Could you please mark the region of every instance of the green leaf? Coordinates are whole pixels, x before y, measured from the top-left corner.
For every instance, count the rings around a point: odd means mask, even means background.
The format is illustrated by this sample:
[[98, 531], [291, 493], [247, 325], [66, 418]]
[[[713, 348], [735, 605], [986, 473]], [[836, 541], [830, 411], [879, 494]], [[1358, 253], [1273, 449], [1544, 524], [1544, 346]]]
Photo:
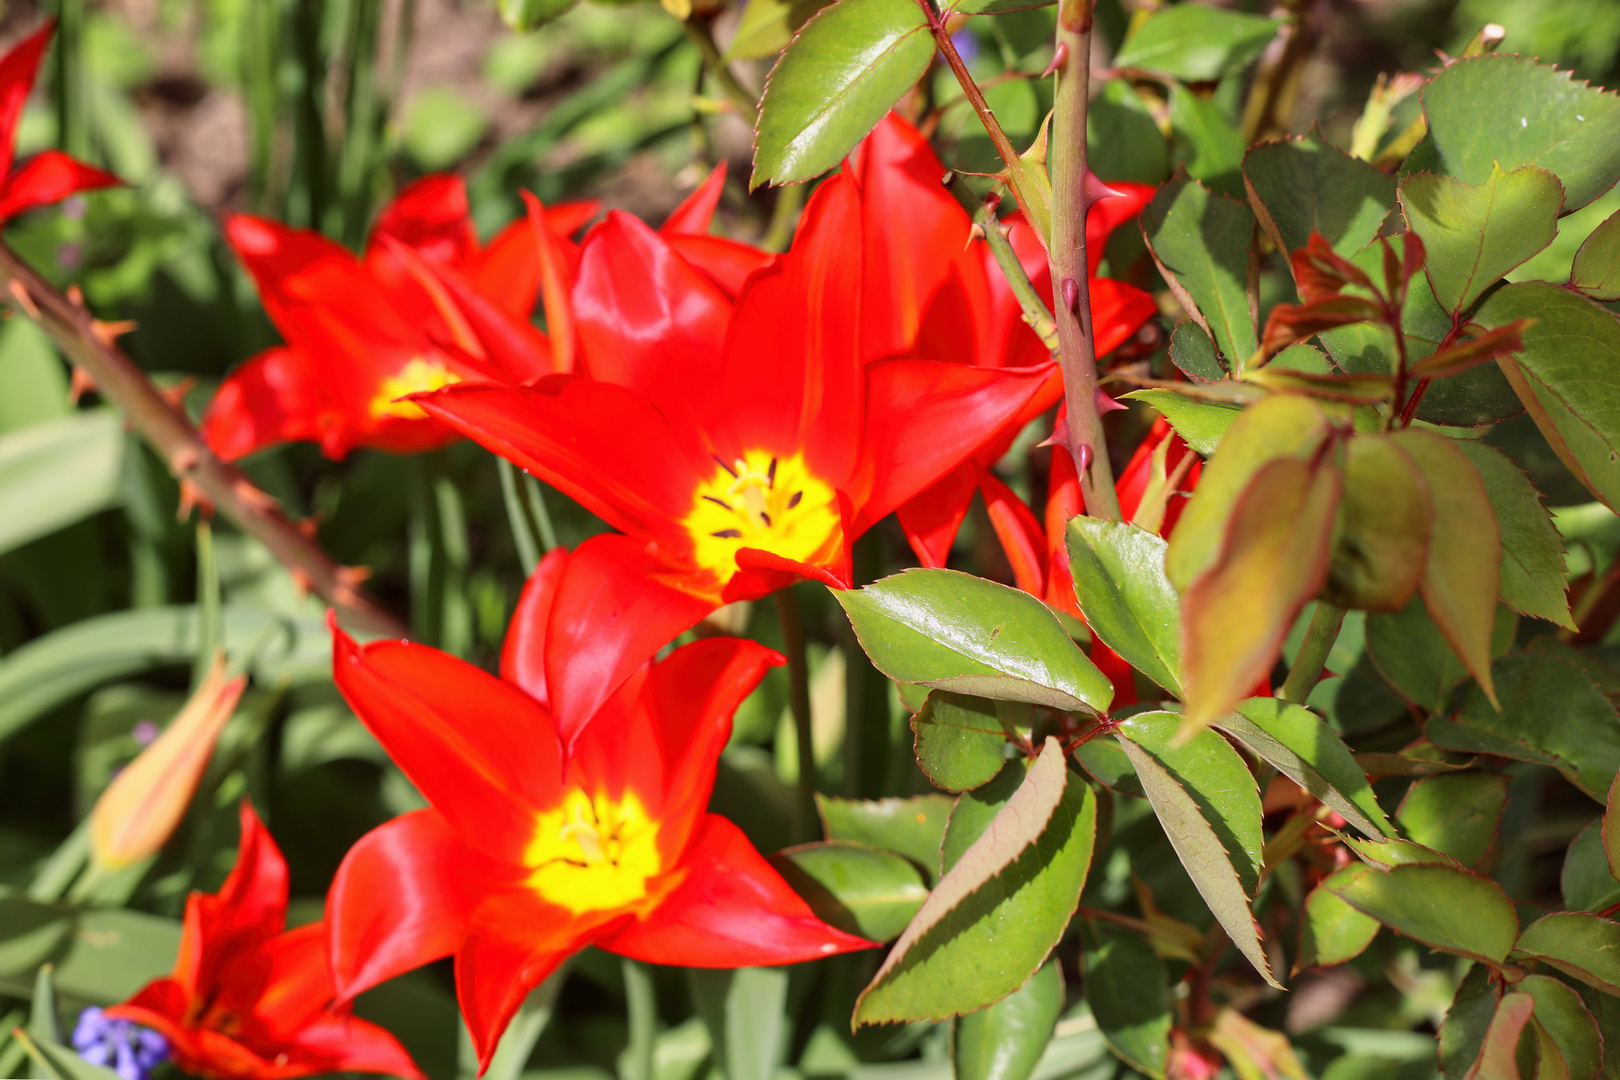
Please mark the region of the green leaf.
[[734, 37], [724, 53], [728, 60], [758, 59], [773, 56], [789, 44], [793, 36], [811, 16], [826, 6], [827, 0], [752, 0], [743, 10]]
[[1395, 203], [1395, 181], [1368, 162], [1356, 159], [1328, 143], [1315, 128], [1307, 136], [1262, 143], [1251, 148], [1244, 159], [1244, 175], [1249, 198], [1258, 220], [1280, 252], [1289, 253], [1305, 246], [1313, 232], [1321, 234], [1339, 254], [1347, 256], [1373, 242]]
[[[127, 610], [83, 620], [34, 640], [0, 660], [0, 741], [56, 706], [104, 683], [164, 666], [192, 664], [198, 647], [195, 609], [188, 607], [162, 607]], [[273, 682], [280, 678], [330, 679], [330, 636], [324, 624], [283, 619], [265, 610], [232, 606], [222, 611], [227, 654], [240, 657], [259, 644], [252, 668], [256, 679]]]
[[[424, 171], [447, 169], [470, 154], [490, 130], [493, 120], [488, 110], [479, 102], [452, 85], [443, 84], [425, 87], [414, 92], [406, 105], [400, 127], [400, 141], [414, 163]], [[525, 5], [531, 12], [544, 8], [546, 18], [562, 13], [549, 0], [529, 0]]]
[[33, 991], [37, 971], [46, 961], [54, 964], [53, 978], [57, 991], [65, 998], [106, 1006], [126, 999], [151, 980], [167, 974], [174, 964], [180, 942], [180, 922], [122, 909], [77, 909], [33, 901], [15, 892], [0, 892], [0, 992], [23, 998]]
[[1603, 220], [1588, 236], [1575, 256], [1569, 283], [1595, 300], [1609, 301], [1620, 300], [1620, 211]]
[[1350, 906], [1333, 891], [1334, 886], [1342, 884], [1356, 875], [1381, 872], [1364, 865], [1352, 863], [1337, 870], [1322, 881], [1307, 895], [1300, 914], [1299, 931], [1299, 951], [1294, 970], [1298, 971], [1344, 963], [1361, 954], [1376, 936], [1380, 926], [1378, 921]]
[[1497, 519], [1503, 551], [1500, 586], [1502, 602], [1522, 615], [1542, 619], [1575, 630], [1565, 589], [1567, 572], [1563, 543], [1539, 492], [1524, 471], [1501, 451], [1480, 441], [1457, 440], [1455, 445], [1471, 460], [1483, 481]]
[[1560, 888], [1565, 909], [1599, 911], [1620, 900], [1620, 881], [1612, 872], [1600, 821], [1594, 821], [1581, 830], [1566, 851], [1560, 878]]
[[1217, 80], [1226, 73], [1238, 70], [1259, 55], [1275, 35], [1282, 21], [1192, 4], [1180, 4], [1161, 8], [1135, 26], [1115, 58], [1116, 68], [1143, 68], [1193, 82]]
[[54, 1080], [120, 1080], [119, 1075], [111, 1070], [92, 1064], [81, 1057], [74, 1051], [54, 1041], [30, 1032], [16, 1035], [36, 1067], [35, 1076], [50, 1078]]
[[912, 0], [838, 0], [807, 20], [772, 69], [760, 107], [751, 187], [809, 180], [835, 167], [925, 72], [935, 49], [924, 13]]
[[856, 1024], [943, 1018], [970, 1012], [996, 1001], [1022, 986], [1045, 960], [1074, 912], [1090, 861], [1096, 828], [1096, 801], [1089, 786], [1065, 767], [1063, 752], [1050, 736], [1022, 783], [981, 834], [949, 868], [858, 999], [855, 1010]]
[[1121, 397], [1144, 401], [1166, 418], [1176, 432], [1198, 453], [1206, 457], [1213, 454], [1228, 431], [1244, 410], [1237, 404], [1196, 399], [1169, 389], [1132, 390]]
[[816, 798], [826, 835], [829, 839], [854, 842], [896, 852], [906, 857], [923, 870], [925, 881], [931, 884], [938, 873], [941, 841], [953, 802], [949, 797], [937, 794], [863, 801], [839, 799], [818, 794]]
[[[1126, 753], [1167, 836], [1203, 899], [1239, 950], [1269, 984], [1281, 987], [1272, 975], [1250, 907], [1251, 890], [1245, 883], [1257, 874], [1259, 859], [1255, 838], [1258, 833], [1259, 804], [1252, 777], [1237, 759], [1245, 777], [1235, 775], [1225, 755], [1237, 756], [1227, 745], [1224, 754], [1203, 739], [1221, 739], [1208, 730], [1197, 733], [1174, 759], [1206, 784], [1195, 794], [1154, 755], [1122, 731], [1116, 740]], [[1138, 734], [1153, 732], [1155, 745], [1170, 741], [1180, 720], [1173, 713], [1133, 717], [1128, 723], [1137, 725]], [[1211, 750], [1209, 761], [1194, 760], [1186, 751], [1194, 746]], [[1218, 832], [1209, 815], [1213, 813], [1223, 823]], [[1213, 787], [1216, 783], [1230, 784], [1223, 790]], [[1215, 804], [1206, 809], [1205, 799]]]
[[1060, 965], [1054, 960], [1043, 965], [1021, 988], [989, 1007], [959, 1018], [954, 1024], [952, 1057], [956, 1080], [1028, 1080], [1050, 1042], [1064, 1003], [1064, 981]]
[[1252, 698], [1240, 704], [1236, 712], [1221, 717], [1214, 724], [1338, 813], [1372, 840], [1394, 834], [1387, 817], [1379, 805], [1368, 778], [1338, 734], [1310, 709], [1275, 698]]
[[1494, 170], [1485, 181], [1475, 186], [1454, 177], [1424, 173], [1409, 177], [1400, 186], [1400, 201], [1410, 227], [1423, 240], [1427, 255], [1424, 268], [1440, 307], [1454, 313], [1466, 310], [1489, 286], [1547, 246], [1555, 236], [1563, 192], [1558, 180], [1546, 169], [1528, 165], [1509, 172]]
[[1613, 704], [1585, 674], [1559, 657], [1529, 651], [1503, 657], [1494, 664], [1500, 711], [1473, 685], [1463, 691], [1453, 716], [1430, 718], [1424, 731], [1438, 747], [1465, 752], [1488, 753], [1553, 766], [1594, 799], [1602, 802], [1620, 764], [1620, 719]]
[[1180, 696], [1180, 624], [1177, 594], [1163, 572], [1167, 543], [1158, 536], [1130, 524], [1077, 515], [1068, 523], [1067, 546], [1077, 601], [1093, 633], [1132, 666], [1175, 695]]
[[1265, 463], [1280, 457], [1306, 457], [1315, 450], [1329, 425], [1318, 403], [1299, 395], [1286, 394], [1269, 396], [1242, 411], [1222, 442], [1222, 450], [1205, 465], [1196, 492], [1186, 505], [1171, 537], [1164, 565], [1168, 579], [1183, 593], [1217, 558], [1232, 509], [1256, 473]]
[[922, 709], [913, 716], [911, 724], [915, 737], [915, 753], [919, 765], [935, 786], [956, 793], [979, 787], [1000, 772], [1006, 760], [1007, 735], [997, 717], [997, 703], [985, 699], [936, 690], [930, 693]]
[[[1434, 948], [1500, 966], [1514, 946], [1519, 927], [1513, 904], [1495, 882], [1462, 869], [1441, 865], [1407, 865], [1355, 876], [1331, 889], [1352, 906], [1402, 934]], [[1468, 912], [1467, 919], [1454, 916], [1457, 912]]]
[[8, 390], [0, 400], [0, 436], [47, 420], [62, 417], [75, 411], [69, 400], [70, 383], [51, 340], [38, 325], [27, 319], [13, 319], [0, 326], [0, 383]]
[[1140, 798], [1146, 796], [1123, 749], [1113, 740], [1094, 738], [1077, 747], [1073, 752], [1073, 757], [1089, 776], [1107, 788]]
[[1515, 986], [1516, 991], [1527, 993], [1535, 1000], [1534, 1021], [1550, 1035], [1559, 1049], [1567, 1067], [1570, 1080], [1596, 1080], [1602, 1063], [1602, 1043], [1596, 1021], [1576, 990], [1557, 979], [1544, 975], [1529, 975]]
[[1396, 812], [1396, 820], [1409, 840], [1452, 856], [1466, 867], [1478, 868], [1494, 848], [1507, 798], [1508, 780], [1506, 776], [1477, 770], [1424, 777], [1410, 787]]
[[1369, 841], [1350, 834], [1341, 834], [1340, 837], [1350, 849], [1371, 865], [1384, 869], [1407, 865], [1436, 865], [1461, 866], [1451, 857], [1408, 840], [1393, 838], [1380, 841]]
[[1213, 382], [1225, 378], [1226, 373], [1216, 354], [1213, 342], [1205, 329], [1192, 320], [1182, 320], [1172, 331], [1169, 347], [1170, 356], [1174, 364], [1194, 382]]
[[1620, 321], [1603, 307], [1561, 287], [1540, 282], [1509, 285], [1495, 292], [1478, 310], [1475, 320], [1490, 329], [1527, 316], [1538, 321], [1523, 332], [1524, 349], [1515, 359], [1501, 358], [1498, 363], [1554, 451], [1572, 473], [1611, 509], [1620, 505]]
[[1433, 511], [1428, 558], [1419, 590], [1428, 613], [1489, 698], [1495, 698], [1490, 669], [1492, 628], [1502, 562], [1500, 535], [1489, 497], [1479, 472], [1451, 439], [1409, 429], [1390, 435], [1414, 459], [1429, 489]]
[[1507, 171], [1531, 163], [1554, 173], [1566, 189], [1565, 210], [1577, 210], [1613, 186], [1620, 177], [1620, 98], [1574, 81], [1569, 73], [1525, 58], [1501, 54], [1485, 54], [1460, 60], [1439, 72], [1423, 89], [1423, 105], [1441, 170], [1470, 184], [1485, 184], [1496, 165]]
[[1502, 995], [1486, 1028], [1477, 1059], [1465, 1075], [1472, 1080], [1493, 1080], [1498, 1077], [1508, 1080], [1518, 1080], [1527, 1074], [1539, 1076], [1540, 1055], [1536, 1029], [1530, 1024], [1535, 1000], [1526, 993], [1509, 992]]
[[832, 841], [789, 848], [770, 859], [786, 880], [822, 920], [846, 932], [880, 942], [898, 935], [927, 898], [928, 890], [916, 868], [904, 858], [890, 852], [845, 841]]
[[1233, 508], [1218, 559], [1182, 592], [1183, 666], [1187, 726], [1208, 724], [1245, 697], [1275, 667], [1284, 640], [1305, 603], [1320, 593], [1327, 575], [1336, 515], [1343, 486], [1342, 456], [1331, 451], [1315, 462], [1283, 457], [1268, 462], [1257, 471]]
[[1343, 498], [1323, 597], [1341, 607], [1382, 612], [1400, 612], [1418, 589], [1427, 563], [1433, 519], [1432, 502], [1423, 477], [1412, 458], [1394, 441], [1382, 436], [1361, 435], [1348, 439]]
[[1101, 91], [1091, 102], [1087, 115], [1089, 149], [1088, 166], [1104, 182], [1123, 181], [1158, 185], [1169, 175], [1168, 149], [1164, 137], [1153, 117], [1127, 79], [1115, 78], [1105, 82]]
[[729, 970], [689, 968], [687, 974], [694, 1005], [709, 1031], [715, 1066], [727, 1080], [774, 1080], [782, 1054], [788, 984], [788, 969], [759, 967]]
[[1241, 168], [1246, 143], [1242, 133], [1216, 99], [1199, 96], [1178, 81], [1169, 85], [1169, 116], [1171, 128], [1171, 165], [1196, 181], [1202, 181], [1215, 193], [1238, 200], [1244, 199]]
[[32, 999], [30, 1006], [29, 1034], [41, 1040], [55, 1042], [61, 1041], [59, 1005], [53, 978], [54, 965], [47, 963], [41, 966], [36, 974]]
[[1255, 228], [1254, 214], [1244, 203], [1213, 193], [1198, 181], [1180, 175], [1163, 186], [1141, 214], [1142, 228], [1156, 260], [1166, 271], [1165, 278], [1187, 298], [1186, 308], [1198, 311], [1234, 372], [1257, 350], [1256, 315], [1249, 302], [1250, 250]]
[[120, 476], [125, 440], [122, 417], [111, 409], [75, 413], [30, 425], [0, 437], [0, 554], [121, 502]]
[[1173, 1022], [1165, 964], [1146, 941], [1129, 933], [1108, 932], [1099, 946], [1084, 953], [1085, 999], [1097, 1024], [1113, 1052], [1133, 1068], [1159, 1080], [1164, 1077], [1169, 1057], [1169, 1037]]
[[501, 17], [508, 27], [519, 32], [528, 32], [563, 15], [574, 6], [577, 0], [498, 0], [497, 4]]
[[1541, 961], [1608, 994], [1620, 996], [1620, 924], [1589, 912], [1561, 912], [1548, 915], [1530, 924], [1519, 937], [1514, 950], [1515, 955]]
[[969, 15], [991, 15], [1035, 9], [1053, 4], [1057, 0], [961, 0], [949, 6], [950, 13]]
[[1113, 685], [1080, 651], [1047, 606], [1025, 592], [963, 573], [944, 569], [910, 569], [861, 589], [835, 592], [861, 644], [878, 669], [893, 679], [994, 699], [1023, 701], [1069, 711], [1086, 709], [1105, 714], [1112, 699]]
[[1474, 965], [1459, 983], [1452, 1002], [1446, 1014], [1439, 1038], [1439, 1055], [1442, 1074], [1448, 1080], [1463, 1077], [1478, 1058], [1502, 993], [1492, 978], [1490, 969], [1483, 965]]
[[[1452, 690], [1467, 677], [1467, 672], [1419, 600], [1413, 600], [1400, 614], [1369, 614], [1366, 623], [1366, 644], [1368, 657], [1386, 682], [1408, 700], [1433, 713], [1446, 712]], [[1511, 646], [1517, 623], [1511, 610], [1499, 606], [1495, 614], [1492, 643], [1492, 656], [1502, 654]]]

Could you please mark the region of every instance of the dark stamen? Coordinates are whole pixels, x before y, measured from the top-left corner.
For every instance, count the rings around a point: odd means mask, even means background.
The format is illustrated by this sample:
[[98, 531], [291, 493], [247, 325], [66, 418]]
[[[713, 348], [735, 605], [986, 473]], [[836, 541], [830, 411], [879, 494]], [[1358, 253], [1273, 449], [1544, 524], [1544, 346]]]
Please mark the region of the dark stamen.
[[742, 532], [737, 529], [726, 529], [724, 530], [716, 531], [709, 534], [713, 537], [723, 539], [738, 539], [742, 537]]
[[762, 511], [758, 514], [764, 525], [768, 527], [772, 526], [772, 521], [768, 513]]
[[711, 454], [711, 456], [723, 469], [735, 479], [739, 477], [735, 470], [716, 454]]
[[768, 487], [774, 488], [774, 483], [776, 475], [778, 462], [776, 458], [772, 457], [767, 475]]
[[720, 498], [710, 495], [702, 495], [703, 498], [727, 510], [734, 510], [729, 504]]
[[793, 493], [787, 504], [787, 508], [791, 509], [797, 506], [802, 499], [803, 491]]

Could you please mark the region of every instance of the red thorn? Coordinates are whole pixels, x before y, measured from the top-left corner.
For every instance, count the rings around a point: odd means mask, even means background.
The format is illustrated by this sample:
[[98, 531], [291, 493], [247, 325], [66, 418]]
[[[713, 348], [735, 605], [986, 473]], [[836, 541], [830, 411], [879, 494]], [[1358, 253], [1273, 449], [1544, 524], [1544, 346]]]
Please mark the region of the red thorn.
[[172, 455], [168, 462], [171, 473], [178, 476], [189, 472], [196, 468], [200, 461], [200, 455], [196, 449], [188, 447], [179, 450]]
[[[301, 599], [311, 591], [311, 580], [307, 572], [300, 567], [295, 566], [287, 568], [296, 594]], [[334, 590], [335, 594], [342, 590]]]
[[189, 392], [198, 384], [195, 376], [186, 376], [173, 386], [166, 389], [158, 389], [159, 395], [165, 399], [172, 408], [179, 412], [184, 413], [184, 401]]
[[69, 403], [76, 405], [84, 393], [94, 391], [98, 388], [94, 379], [86, 369], [78, 365], [73, 365], [72, 376], [69, 392]]
[[1041, 77], [1045, 78], [1051, 75], [1066, 64], [1068, 56], [1068, 49], [1066, 41], [1059, 41], [1056, 46], [1052, 60], [1043, 71]]
[[265, 513], [279, 508], [279, 501], [254, 485], [245, 478], [239, 478], [233, 482], [233, 492], [245, 503], [257, 510]]
[[1061, 283], [1061, 290], [1062, 298], [1065, 308], [1071, 313], [1077, 313], [1079, 302], [1079, 285], [1077, 279], [1070, 277], [1065, 277]]
[[13, 279], [8, 284], [7, 288], [13, 300], [31, 317], [37, 320], [40, 318], [40, 311], [25, 287], [19, 280]]
[[1123, 411], [1127, 408], [1099, 387], [1094, 393], [1095, 409], [1099, 415], [1112, 411]]
[[1082, 186], [1083, 199], [1088, 207], [1098, 202], [1111, 198], [1123, 197], [1124, 193], [1110, 187], [1088, 169], [1085, 174]]
[[200, 510], [204, 516], [212, 517], [214, 512], [214, 504], [199, 485], [189, 479], [182, 478], [180, 482], [180, 496], [177, 511], [177, 520], [183, 523], [189, 519], [194, 508]]

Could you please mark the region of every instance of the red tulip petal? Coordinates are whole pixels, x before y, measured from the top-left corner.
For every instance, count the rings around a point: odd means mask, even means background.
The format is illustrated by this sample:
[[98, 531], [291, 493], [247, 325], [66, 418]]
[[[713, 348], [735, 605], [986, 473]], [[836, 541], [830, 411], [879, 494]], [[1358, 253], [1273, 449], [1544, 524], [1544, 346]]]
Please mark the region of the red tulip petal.
[[518, 689], [465, 662], [429, 647], [387, 640], [359, 646], [333, 623], [335, 681], [351, 707], [429, 802], [445, 816], [466, 844], [503, 861], [516, 862], [532, 837], [535, 813], [554, 804], [561, 789], [561, 751], [549, 713]]
[[1139, 702], [1132, 666], [1097, 638], [1093, 637], [1090, 649], [1090, 657], [1094, 665], [1108, 677], [1114, 688], [1114, 696], [1110, 708], [1116, 711]]
[[240, 834], [236, 862], [217, 894], [192, 893], [188, 898], [180, 946], [174, 971], [178, 983], [190, 992], [197, 993], [217, 984], [234, 958], [279, 935], [284, 927], [288, 893], [287, 867], [283, 855], [249, 803], [244, 799], [239, 808]]
[[156, 1011], [137, 1003], [139, 997], [131, 1002], [107, 1008], [106, 1013], [110, 1018], [128, 1020], [156, 1030], [167, 1040], [170, 1061], [190, 1075], [226, 1078], [233, 1080], [277, 1080], [272, 1064], [240, 1043], [215, 1031], [188, 1026], [183, 1021], [183, 1014]]
[[424, 265], [420, 268], [430, 274], [476, 343], [475, 355], [480, 355], [496, 369], [514, 382], [526, 382], [560, 372], [549, 339], [525, 317], [515, 317], [475, 287], [455, 269], [433, 268]]
[[210, 448], [224, 460], [233, 461], [270, 446], [292, 441], [318, 441], [333, 412], [317, 374], [306, 355], [279, 345], [257, 354], [232, 371], [222, 382], [202, 417], [201, 431]]
[[539, 274], [539, 288], [556, 367], [565, 373], [578, 368], [578, 346], [576, 321], [571, 293], [578, 276], [579, 249], [556, 233], [550, 223], [550, 219], [538, 199], [524, 191], [525, 208]]
[[555, 204], [546, 208], [544, 214], [545, 220], [552, 233], [557, 237], [565, 240], [572, 236], [599, 214], [602, 205], [600, 200], [588, 199]]
[[[463, 271], [475, 287], [505, 312], [517, 318], [529, 319], [541, 289], [542, 270], [535, 232], [527, 218], [520, 218], [503, 228], [484, 249], [471, 255], [463, 265]], [[542, 216], [570, 280], [578, 258], [577, 246], [566, 239], [585, 225], [600, 209], [599, 200], [559, 203], [544, 209]]]
[[1045, 521], [1048, 554], [1047, 603], [1076, 618], [1082, 618], [1075, 594], [1066, 548], [1066, 527], [1070, 519], [1086, 511], [1072, 455], [1063, 446], [1052, 447]]
[[550, 706], [545, 677], [545, 658], [548, 627], [559, 578], [569, 559], [568, 549], [557, 547], [544, 556], [524, 586], [508, 626], [502, 652], [500, 675], [504, 680], [521, 688], [540, 704]]
[[0, 183], [0, 220], [6, 220], [29, 209], [58, 202], [78, 192], [120, 185], [122, 181], [118, 177], [79, 161], [57, 151], [38, 152]]
[[900, 506], [897, 511], [898, 520], [921, 564], [926, 567], [944, 567], [947, 563], [952, 546], [970, 507], [972, 498], [977, 489], [977, 477], [971, 465], [959, 466]]
[[55, 27], [55, 18], [47, 18], [36, 31], [24, 38], [0, 59], [0, 177], [9, 174], [12, 167], [17, 124], [33, 86], [38, 69]]
[[715, 395], [732, 304], [721, 290], [672, 251], [663, 238], [630, 215], [615, 210], [585, 239], [572, 300], [586, 369], [593, 379], [630, 388], [657, 404], [678, 430], [704, 427], [716, 408]]
[[1090, 301], [1092, 312], [1096, 355], [1100, 357], [1113, 350], [1131, 338], [1141, 326], [1158, 313], [1157, 306], [1151, 295], [1134, 286], [1107, 278], [1092, 278], [1090, 282]]
[[988, 469], [977, 467], [977, 474], [990, 520], [1011, 566], [1018, 587], [1039, 598], [1045, 596], [1046, 560], [1046, 539], [1043, 529], [1028, 506], [1004, 483]]
[[337, 1001], [343, 1002], [390, 978], [453, 953], [461, 941], [470, 913], [486, 891], [509, 885], [512, 872], [467, 849], [439, 811], [426, 809], [406, 814], [368, 832], [349, 850], [332, 881], [326, 904], [327, 945]]
[[348, 1072], [376, 1073], [411, 1080], [426, 1080], [425, 1075], [395, 1037], [383, 1028], [347, 1014], [327, 1013], [301, 1029], [289, 1042], [289, 1057], [305, 1069], [283, 1074], [282, 1080], [290, 1080], [295, 1076]]
[[240, 977], [245, 973], [224, 972], [216, 1000], [227, 1008], [237, 1004], [253, 1013], [255, 1019], [273, 1040], [290, 1039], [325, 1011], [333, 996], [326, 951], [327, 927], [318, 921], [292, 929], [266, 942], [253, 958], [254, 974], [262, 977], [262, 982]]
[[668, 217], [658, 231], [664, 236], [689, 235], [703, 236], [707, 234], [723, 191], [726, 178], [728, 162], [722, 160], [713, 168], [705, 179]]
[[381, 210], [372, 229], [366, 252], [367, 262], [377, 258], [391, 262], [384, 238], [390, 238], [405, 245], [433, 264], [455, 267], [463, 265], [477, 250], [477, 237], [473, 226], [464, 180], [452, 174], [431, 174], [412, 182]]
[[[1088, 275], [1094, 278], [1105, 253], [1108, 241], [1115, 228], [1137, 216], [1141, 209], [1151, 200], [1157, 189], [1154, 185], [1125, 182], [1112, 182], [1108, 186], [1121, 194], [1094, 202], [1088, 211], [1086, 229], [1087, 237]], [[1107, 351], [1099, 347], [1097, 351], [1099, 355]]]
[[653, 963], [710, 968], [774, 965], [796, 963], [854, 950], [874, 947], [874, 943], [840, 932], [817, 919], [806, 904], [752, 846], [737, 827], [722, 817], [708, 814], [682, 866], [688, 876], [648, 915], [596, 942], [609, 952]]
[[852, 492], [858, 506], [855, 536], [959, 466], [1042, 391], [1051, 367], [1000, 369], [902, 359], [872, 365], [868, 392], [870, 397], [864, 465], [871, 486], [864, 500]]
[[735, 300], [753, 274], [773, 263], [775, 255], [723, 237], [682, 234], [665, 237], [670, 249], [705, 276], [724, 293], [728, 299]]
[[458, 1000], [478, 1056], [480, 1076], [487, 1069], [501, 1036], [528, 993], [554, 971], [563, 960], [584, 945], [604, 920], [596, 912], [580, 918], [545, 902], [526, 889], [511, 889], [486, 897], [470, 919], [468, 933], [456, 955], [455, 972]]
[[694, 625], [718, 606], [718, 599], [706, 599], [666, 583], [668, 574], [648, 551], [646, 544], [625, 536], [599, 535], [580, 544], [558, 575], [545, 640], [545, 679], [558, 731], [566, 746], [572, 743], [601, 706], [627, 678], [673, 638]]
[[688, 542], [675, 524], [689, 512], [697, 483], [714, 469], [696, 466], [663, 413], [643, 396], [621, 387], [576, 377], [556, 376], [516, 389], [461, 384], [413, 400], [436, 419], [564, 491], [602, 519], [623, 532]]

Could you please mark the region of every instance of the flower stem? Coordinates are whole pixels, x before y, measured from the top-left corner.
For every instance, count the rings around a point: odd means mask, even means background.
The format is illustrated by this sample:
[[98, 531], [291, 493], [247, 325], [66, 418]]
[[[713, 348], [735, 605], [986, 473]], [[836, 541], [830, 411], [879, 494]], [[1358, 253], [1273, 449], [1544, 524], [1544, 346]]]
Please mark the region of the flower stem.
[[1304, 704], [1319, 680], [1329, 655], [1339, 633], [1346, 610], [1326, 600], [1320, 600], [1317, 605], [1307, 629], [1305, 638], [1278, 696], [1284, 700], [1298, 704]]
[[802, 613], [794, 589], [790, 586], [776, 590], [773, 597], [788, 664], [790, 709], [794, 720], [798, 763], [797, 787], [800, 837], [813, 836], [816, 815], [814, 797], [816, 782], [816, 770], [810, 697], [807, 645]]
[[360, 593], [355, 573], [339, 564], [285, 515], [273, 499], [253, 485], [237, 468], [219, 459], [204, 442], [182, 409], [163, 396], [140, 369], [108, 340], [109, 336], [84, 309], [47, 283], [8, 248], [0, 244], [0, 290], [14, 306], [34, 319], [58, 344], [71, 361], [89, 373], [100, 393], [113, 402], [159, 455], [176, 478], [191, 483], [224, 514], [257, 539], [305, 585], [328, 602], [349, 626], [389, 636], [405, 637], [405, 629], [393, 616]]
[[625, 1074], [625, 1080], [654, 1080], [654, 1052], [658, 1020], [656, 994], [650, 971], [644, 963], [623, 957], [621, 962], [625, 988], [628, 1018], [629, 1036]]
[[996, 199], [979, 200], [955, 172], [946, 174], [944, 184], [983, 233], [988, 247], [1021, 307], [1024, 320], [1053, 354], [1059, 349], [1055, 319], [1024, 269], [1006, 233], [1002, 231], [996, 213]]
[[704, 66], [729, 101], [751, 127], [757, 114], [757, 103], [753, 95], [744, 88], [724, 59], [715, 41], [708, 17], [693, 15], [681, 23], [688, 38], [698, 50]]
[[1121, 516], [1096, 398], [1098, 385], [1087, 268], [1086, 219], [1091, 200], [1087, 191], [1087, 124], [1089, 64], [1093, 18], [1092, 0], [1059, 0], [1057, 34], [1057, 83], [1054, 106], [1051, 169], [1052, 189], [1052, 234], [1049, 250], [1070, 440], [1088, 514], [1115, 521]]

